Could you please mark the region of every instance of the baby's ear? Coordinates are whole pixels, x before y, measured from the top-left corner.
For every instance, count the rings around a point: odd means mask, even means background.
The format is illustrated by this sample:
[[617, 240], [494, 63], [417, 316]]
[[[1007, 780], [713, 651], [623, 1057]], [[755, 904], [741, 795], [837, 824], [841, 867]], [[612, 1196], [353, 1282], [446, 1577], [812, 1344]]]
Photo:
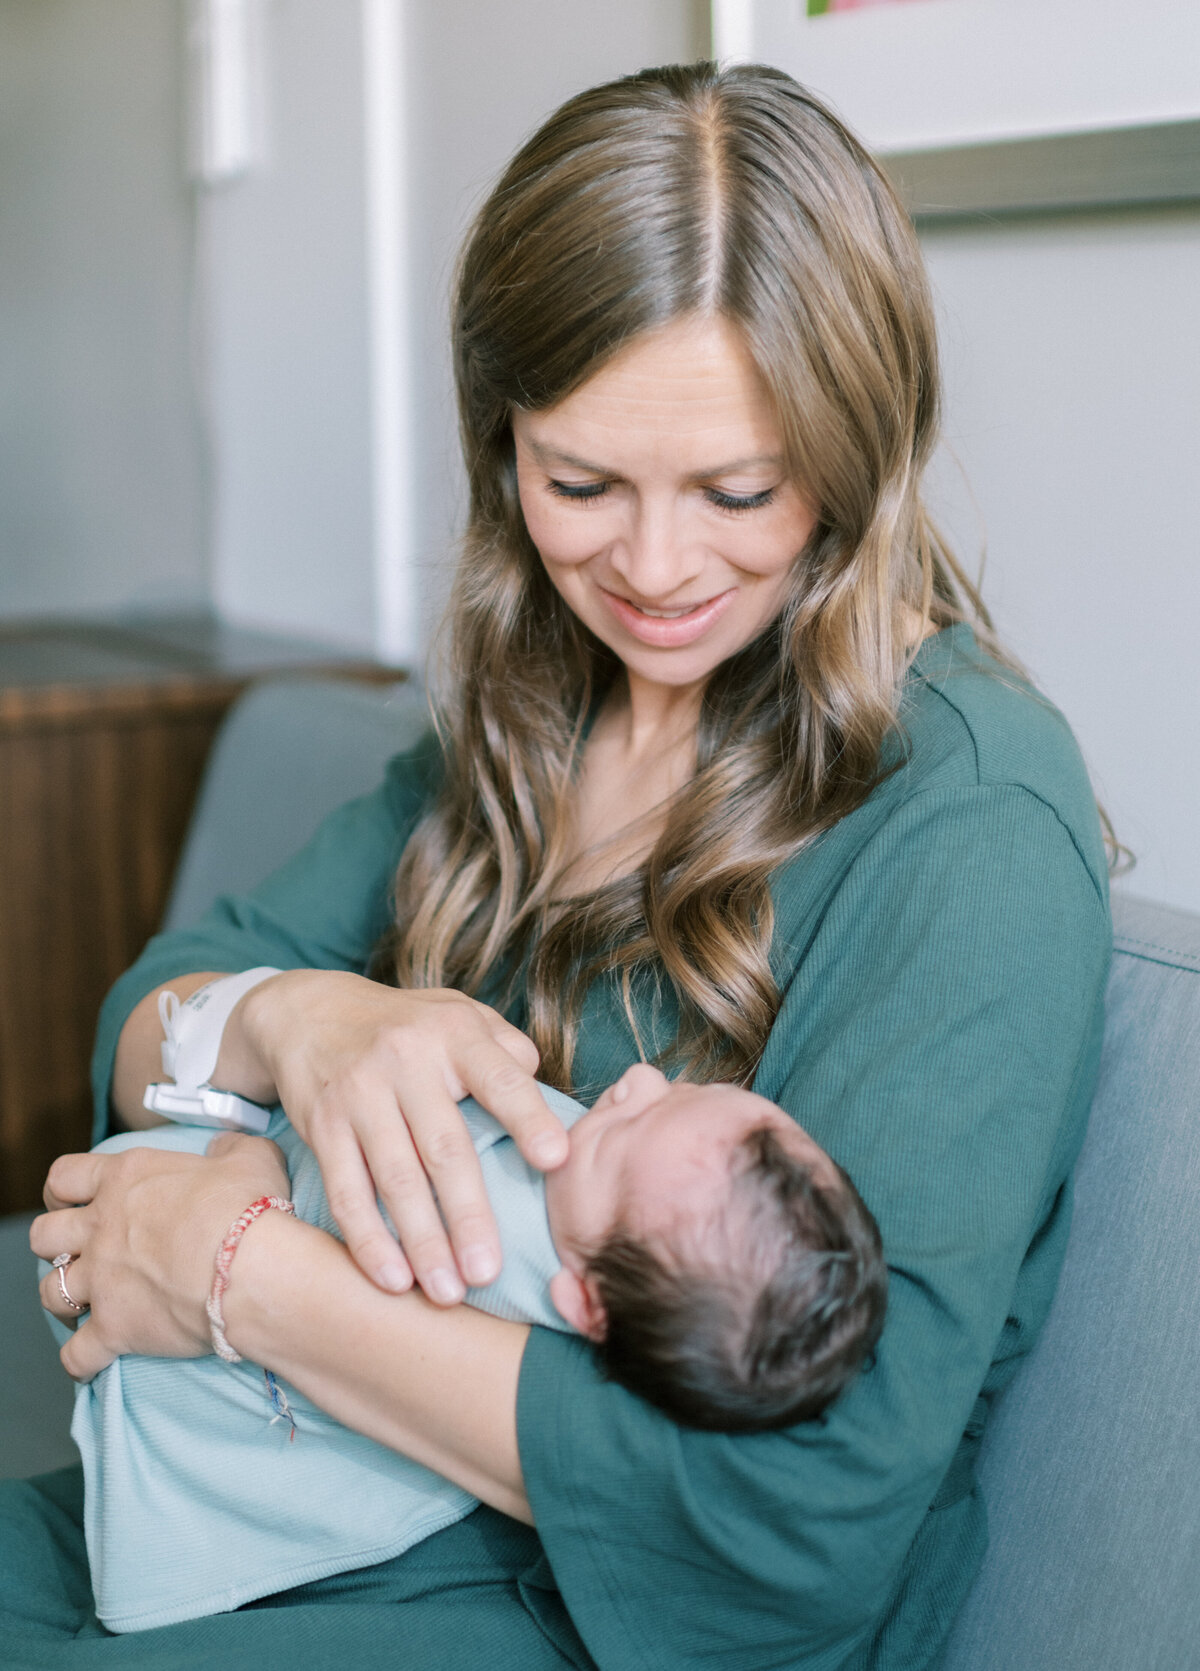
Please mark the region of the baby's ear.
[[565, 1321], [578, 1333], [595, 1342], [603, 1341], [607, 1326], [607, 1317], [593, 1278], [586, 1274], [581, 1276], [563, 1266], [551, 1280], [549, 1292], [553, 1304]]

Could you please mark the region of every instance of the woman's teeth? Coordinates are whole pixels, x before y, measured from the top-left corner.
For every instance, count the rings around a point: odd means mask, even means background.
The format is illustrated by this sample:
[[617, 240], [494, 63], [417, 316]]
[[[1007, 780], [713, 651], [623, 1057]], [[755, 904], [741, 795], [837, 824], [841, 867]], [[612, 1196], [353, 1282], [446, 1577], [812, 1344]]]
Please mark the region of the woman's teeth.
[[675, 619], [694, 612], [698, 605], [691, 605], [684, 608], [672, 610], [657, 610], [634, 604], [633, 606], [639, 613], [655, 619]]

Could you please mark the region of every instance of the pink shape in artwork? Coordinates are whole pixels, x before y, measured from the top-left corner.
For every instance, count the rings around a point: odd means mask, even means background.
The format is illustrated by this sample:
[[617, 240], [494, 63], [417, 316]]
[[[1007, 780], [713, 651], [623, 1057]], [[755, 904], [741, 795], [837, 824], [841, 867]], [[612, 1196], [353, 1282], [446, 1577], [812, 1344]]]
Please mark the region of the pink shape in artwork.
[[828, 12], [843, 12], [878, 5], [908, 3], [908, 0], [827, 0], [826, 8]]

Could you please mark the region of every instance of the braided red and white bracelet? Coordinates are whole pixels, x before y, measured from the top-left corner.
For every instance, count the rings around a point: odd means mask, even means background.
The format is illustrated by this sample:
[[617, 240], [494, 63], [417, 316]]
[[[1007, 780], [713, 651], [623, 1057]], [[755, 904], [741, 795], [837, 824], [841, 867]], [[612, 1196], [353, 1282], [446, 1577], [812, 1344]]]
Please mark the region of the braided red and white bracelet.
[[212, 1287], [206, 1306], [214, 1352], [225, 1362], [235, 1364], [242, 1361], [242, 1356], [229, 1344], [225, 1331], [223, 1300], [229, 1284], [232, 1261], [243, 1236], [251, 1224], [268, 1210], [277, 1209], [294, 1216], [296, 1208], [290, 1200], [274, 1195], [258, 1198], [234, 1221], [219, 1248], [216, 1257]]

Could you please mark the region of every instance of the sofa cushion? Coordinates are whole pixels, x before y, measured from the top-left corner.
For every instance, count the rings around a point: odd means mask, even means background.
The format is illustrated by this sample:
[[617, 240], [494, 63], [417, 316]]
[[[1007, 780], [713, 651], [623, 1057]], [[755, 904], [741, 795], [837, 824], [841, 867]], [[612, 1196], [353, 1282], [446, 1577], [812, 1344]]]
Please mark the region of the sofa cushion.
[[423, 687], [415, 681], [383, 686], [343, 680], [288, 680], [263, 681], [239, 699], [223, 724], [209, 759], [162, 927], [181, 928], [199, 917], [220, 893], [244, 893], [300, 849], [324, 817], [346, 801], [377, 787], [389, 757], [412, 746], [430, 723]]
[[29, 1227], [32, 1213], [0, 1217], [0, 1338], [3, 1342], [4, 1366], [0, 1371], [0, 1478], [25, 1477], [78, 1462], [78, 1454], [68, 1432], [73, 1406], [73, 1387], [58, 1361], [56, 1348], [39, 1301], [37, 1262], [28, 1245]]
[[954, 1633], [943, 1671], [1193, 1671], [1200, 1662], [1200, 922], [1200, 917], [1125, 897], [1114, 899], [1115, 945], [1101, 1077], [1076, 1178], [1072, 1233], [1056, 1300], [1037, 1348], [999, 1404], [986, 1439], [979, 1470], [990, 1520], [990, 1546], [983, 1570]]

